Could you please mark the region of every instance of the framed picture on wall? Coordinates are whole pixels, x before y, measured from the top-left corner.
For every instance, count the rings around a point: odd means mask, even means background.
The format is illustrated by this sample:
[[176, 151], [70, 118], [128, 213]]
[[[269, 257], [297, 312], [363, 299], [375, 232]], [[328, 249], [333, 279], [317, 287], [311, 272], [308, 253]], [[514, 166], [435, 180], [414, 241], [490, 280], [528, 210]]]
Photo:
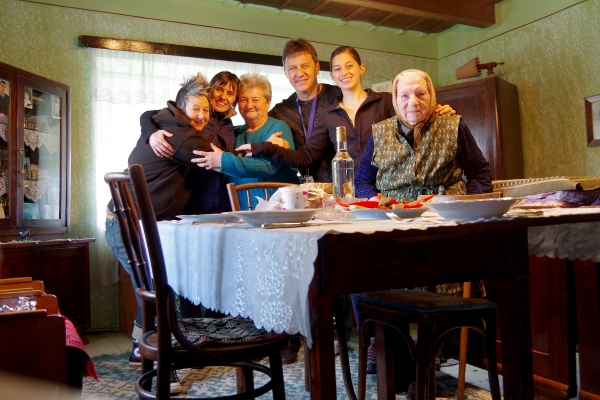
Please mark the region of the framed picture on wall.
[[589, 97], [585, 98], [585, 112], [586, 120], [587, 142], [587, 146], [590, 147], [600, 146], [600, 95], [596, 95]]

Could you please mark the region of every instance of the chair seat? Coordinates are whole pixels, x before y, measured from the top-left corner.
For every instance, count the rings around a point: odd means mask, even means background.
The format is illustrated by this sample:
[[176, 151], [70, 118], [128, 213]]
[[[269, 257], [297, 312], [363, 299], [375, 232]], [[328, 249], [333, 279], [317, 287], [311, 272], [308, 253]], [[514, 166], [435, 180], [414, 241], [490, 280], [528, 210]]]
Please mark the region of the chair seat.
[[421, 313], [433, 313], [496, 308], [494, 302], [479, 298], [467, 298], [446, 296], [422, 290], [388, 290], [386, 291], [381, 291], [362, 293], [354, 295], [357, 301], [384, 308]]
[[[258, 343], [287, 335], [283, 335], [257, 328], [252, 320], [247, 318], [229, 316], [224, 318], [184, 318], [178, 320], [178, 324], [181, 331], [187, 340], [197, 346], [214, 347], [236, 344], [245, 344]], [[172, 343], [174, 349], [180, 349], [183, 347], [173, 338]]]

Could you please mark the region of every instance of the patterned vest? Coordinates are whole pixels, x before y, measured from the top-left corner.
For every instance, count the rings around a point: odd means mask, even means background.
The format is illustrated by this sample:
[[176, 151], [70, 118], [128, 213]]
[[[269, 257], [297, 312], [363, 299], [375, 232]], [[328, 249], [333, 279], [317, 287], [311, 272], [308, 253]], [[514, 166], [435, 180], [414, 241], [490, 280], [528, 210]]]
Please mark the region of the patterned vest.
[[466, 185], [462, 177], [462, 171], [456, 159], [458, 128], [460, 119], [459, 115], [452, 116], [446, 115], [436, 116], [421, 129], [415, 128], [414, 133], [414, 149], [398, 131], [397, 118], [393, 117], [373, 125], [374, 152], [372, 165], [378, 168], [376, 180], [376, 186], [384, 196], [392, 197], [400, 201], [412, 201], [422, 194], [438, 194], [457, 195], [466, 193]]

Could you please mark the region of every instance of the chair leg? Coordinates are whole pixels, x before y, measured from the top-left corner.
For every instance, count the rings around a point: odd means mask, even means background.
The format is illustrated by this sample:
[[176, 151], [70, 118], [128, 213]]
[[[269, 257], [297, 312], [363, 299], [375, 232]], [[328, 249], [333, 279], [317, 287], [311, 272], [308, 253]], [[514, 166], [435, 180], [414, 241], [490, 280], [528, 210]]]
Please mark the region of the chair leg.
[[348, 348], [346, 340], [346, 331], [344, 323], [344, 316], [341, 301], [339, 297], [334, 300], [335, 324], [335, 328], [337, 333], [339, 350], [340, 361], [344, 383], [345, 388], [347, 395], [350, 400], [356, 400], [356, 396], [352, 382], [349, 363]]
[[427, 395], [429, 400], [436, 400], [436, 378], [435, 359], [435, 355], [434, 353], [428, 361], [429, 366], [427, 370]]
[[[458, 381], [457, 400], [464, 400], [465, 383], [466, 373], [467, 345], [468, 347], [468, 328], [461, 328], [460, 344], [459, 363], [459, 376]], [[471, 282], [463, 282], [463, 298], [470, 298], [471, 286]]]
[[[154, 361], [149, 359], [143, 358], [142, 356], [142, 362], [141, 366], [140, 375], [142, 375], [150, 371], [154, 368]], [[144, 390], [149, 391], [151, 390], [152, 382], [151, 380], [148, 380], [142, 387]]]
[[271, 374], [272, 390], [273, 400], [285, 400], [285, 389], [283, 372], [281, 354], [277, 353], [278, 354], [271, 355], [269, 359]]
[[376, 367], [377, 369], [377, 391], [379, 400], [395, 400], [395, 383], [394, 362], [392, 341], [391, 328], [379, 323], [375, 323], [376, 358], [377, 357]]
[[306, 392], [310, 392], [311, 388], [310, 382], [311, 366], [310, 362], [311, 358], [310, 349], [304, 342], [304, 366], [305, 386], [305, 390]]
[[171, 365], [167, 363], [161, 363], [159, 362], [157, 366], [156, 387], [156, 399], [170, 399], [170, 383]]
[[358, 400], [365, 400], [366, 396], [366, 386], [367, 364], [369, 341], [369, 324], [363, 324], [359, 333], [359, 344], [358, 367]]
[[432, 327], [425, 324], [419, 324], [418, 329], [417, 349], [416, 366], [416, 400], [425, 400], [425, 396], [427, 379], [427, 373], [429, 364], [432, 332]]
[[237, 392], [238, 394], [247, 392], [254, 389], [254, 377], [253, 370], [249, 368], [237, 367], [236, 370], [236, 380]]
[[498, 375], [496, 351], [496, 316], [493, 310], [485, 320], [486, 328], [485, 326], [486, 334], [485, 342], [488, 376], [492, 400], [501, 400], [499, 380]]

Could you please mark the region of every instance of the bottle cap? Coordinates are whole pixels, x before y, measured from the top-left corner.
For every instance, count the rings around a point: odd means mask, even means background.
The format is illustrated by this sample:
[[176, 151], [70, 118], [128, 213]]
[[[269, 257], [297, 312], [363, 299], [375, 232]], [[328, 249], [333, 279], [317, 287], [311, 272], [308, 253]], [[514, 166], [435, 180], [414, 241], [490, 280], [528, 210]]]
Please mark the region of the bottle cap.
[[339, 142], [345, 142], [346, 140], [346, 127], [342, 126], [338, 126], [340, 127], [336, 127], [336, 141]]

